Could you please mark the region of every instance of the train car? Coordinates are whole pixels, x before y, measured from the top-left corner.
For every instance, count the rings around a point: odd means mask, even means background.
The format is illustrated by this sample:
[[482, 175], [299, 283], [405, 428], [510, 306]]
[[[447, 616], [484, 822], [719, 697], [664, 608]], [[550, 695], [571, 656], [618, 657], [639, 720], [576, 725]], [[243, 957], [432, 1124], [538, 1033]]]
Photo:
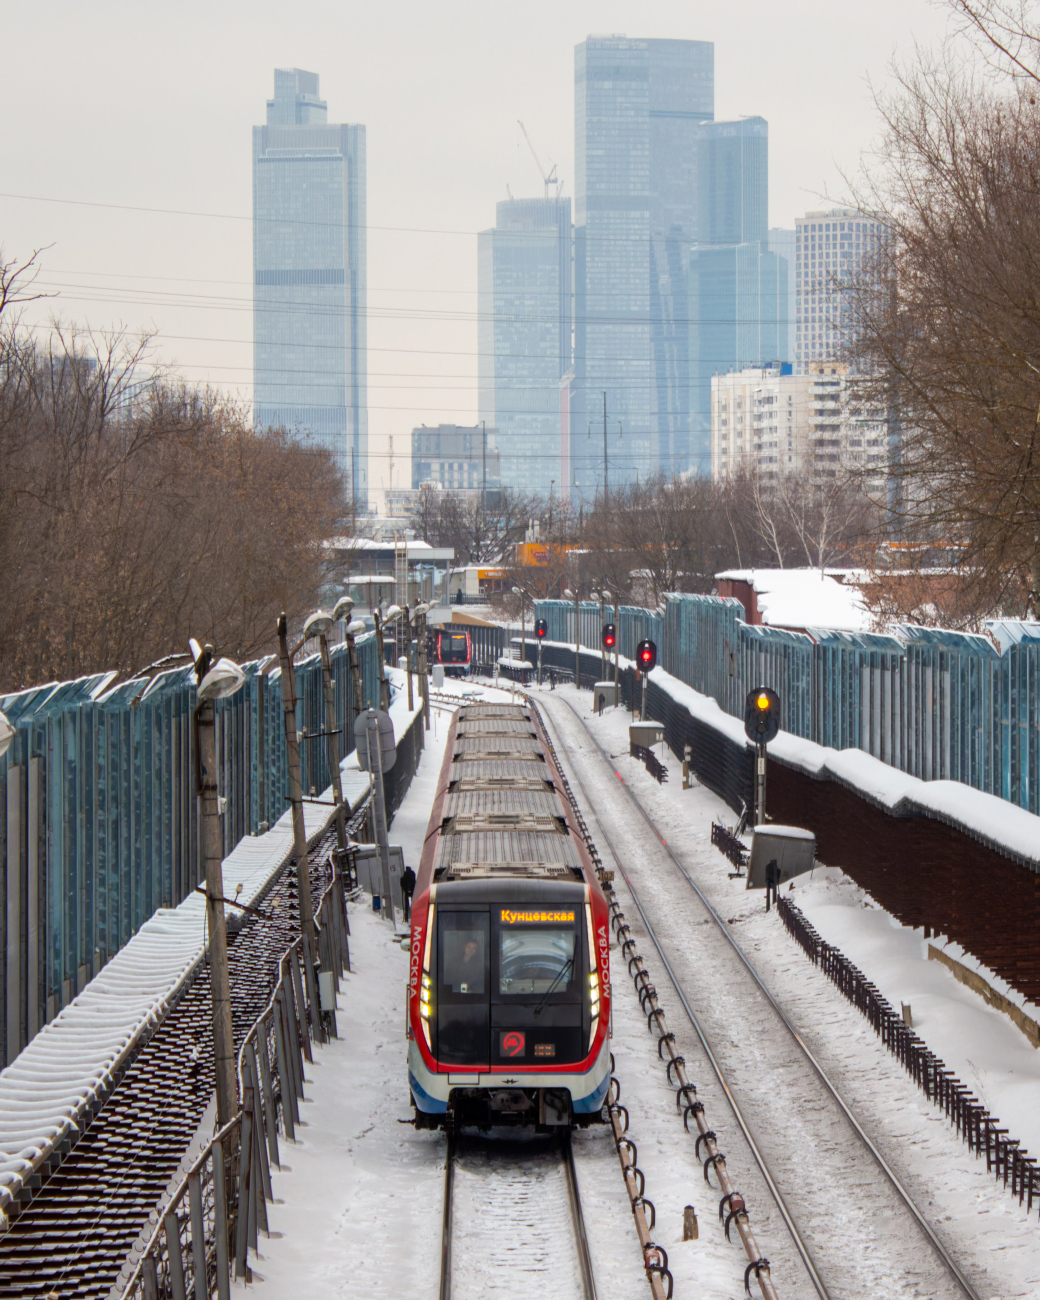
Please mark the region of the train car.
[[464, 676], [468, 674], [472, 661], [472, 639], [468, 632], [445, 628], [432, 630], [430, 659], [433, 664], [443, 665], [447, 676]]
[[452, 723], [413, 897], [408, 1004], [408, 1071], [416, 1124], [420, 1127], [527, 1125], [548, 1128], [599, 1122], [609, 1079], [610, 985], [608, 908], [536, 712], [523, 705], [473, 704], [458, 708]]

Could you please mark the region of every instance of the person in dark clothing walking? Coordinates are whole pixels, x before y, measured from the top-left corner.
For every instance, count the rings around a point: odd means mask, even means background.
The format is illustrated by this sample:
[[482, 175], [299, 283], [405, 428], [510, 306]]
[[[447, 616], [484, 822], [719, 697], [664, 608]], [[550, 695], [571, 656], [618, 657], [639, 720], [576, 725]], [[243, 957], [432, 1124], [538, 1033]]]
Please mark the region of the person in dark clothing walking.
[[404, 909], [404, 921], [410, 921], [411, 902], [416, 882], [416, 876], [414, 870], [407, 865], [402, 873], [400, 882]]

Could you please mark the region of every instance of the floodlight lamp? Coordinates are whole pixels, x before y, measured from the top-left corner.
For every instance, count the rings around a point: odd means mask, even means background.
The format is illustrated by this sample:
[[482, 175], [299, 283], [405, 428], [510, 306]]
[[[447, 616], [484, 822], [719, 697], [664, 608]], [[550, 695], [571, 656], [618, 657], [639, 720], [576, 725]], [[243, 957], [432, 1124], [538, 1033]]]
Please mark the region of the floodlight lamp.
[[522, 595], [523, 593], [520, 587], [516, 586], [513, 586], [512, 591], [513, 594]]
[[199, 684], [197, 694], [198, 703], [202, 703], [232, 696], [245, 684], [246, 677], [241, 667], [229, 659], [221, 657], [207, 672]]
[[414, 607], [412, 612], [414, 617], [423, 617], [428, 613], [431, 607], [429, 603], [423, 602]]
[[354, 600], [349, 596], [344, 596], [337, 601], [333, 611], [333, 620], [338, 622], [349, 618], [354, 606]]
[[350, 636], [356, 636], [366, 632], [366, 625], [362, 619], [354, 619], [348, 625], [346, 629], [346, 634]]
[[383, 617], [385, 623], [389, 623], [402, 616], [403, 612], [402, 608], [395, 604], [387, 609]]
[[574, 593], [570, 588], [565, 588], [562, 594], [564, 599], [569, 600], [574, 600]]
[[611, 603], [612, 598], [611, 593], [607, 590], [601, 591], [601, 600], [607, 604]]
[[13, 743], [16, 733], [14, 726], [10, 722], [2, 711], [0, 711], [0, 756], [4, 755]]
[[333, 625], [334, 621], [333, 615], [320, 609], [310, 615], [305, 621], [303, 631], [304, 641], [328, 632]]
[[596, 591], [592, 591], [590, 594], [590, 599], [595, 602], [600, 600], [600, 594]]

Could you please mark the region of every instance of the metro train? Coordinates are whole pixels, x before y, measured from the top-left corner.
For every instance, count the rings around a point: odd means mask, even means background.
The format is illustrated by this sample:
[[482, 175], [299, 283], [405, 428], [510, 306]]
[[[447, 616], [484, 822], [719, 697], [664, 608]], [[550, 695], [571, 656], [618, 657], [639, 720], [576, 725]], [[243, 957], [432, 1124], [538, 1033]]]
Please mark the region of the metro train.
[[408, 999], [408, 1075], [416, 1127], [453, 1129], [464, 1126], [532, 1125], [544, 1129], [599, 1123], [609, 1080], [610, 980], [608, 907], [536, 711], [521, 705], [473, 704], [459, 707], [452, 722], [413, 896]]
[[443, 665], [446, 674], [450, 676], [464, 676], [468, 674], [472, 661], [472, 638], [468, 632], [439, 628], [431, 631], [430, 638], [430, 663]]

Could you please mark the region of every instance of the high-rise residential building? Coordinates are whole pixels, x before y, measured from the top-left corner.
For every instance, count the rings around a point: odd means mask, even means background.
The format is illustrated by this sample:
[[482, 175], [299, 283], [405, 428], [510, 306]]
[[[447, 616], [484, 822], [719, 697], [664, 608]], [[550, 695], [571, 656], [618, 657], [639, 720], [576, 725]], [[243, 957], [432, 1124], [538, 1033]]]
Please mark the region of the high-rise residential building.
[[689, 464], [690, 388], [688, 257], [699, 223], [700, 126], [714, 115], [713, 45], [709, 42], [629, 39], [623, 36], [591, 36], [575, 50], [575, 113], [574, 378], [569, 390], [571, 489], [587, 500], [603, 487], [603, 400], [607, 409], [607, 473], [612, 486], [660, 470], [670, 474]]
[[485, 487], [498, 489], [501, 479], [500, 456], [495, 429], [485, 425], [465, 426], [443, 424], [433, 427], [421, 426], [412, 430], [411, 464], [413, 489], [417, 489], [426, 482], [446, 490], [481, 490]]
[[478, 366], [480, 419], [497, 428], [502, 484], [529, 493], [548, 495], [554, 482], [558, 492], [564, 481], [566, 453], [562, 443], [560, 386], [571, 365], [572, 329], [572, 232], [570, 199], [546, 198], [511, 199], [497, 203], [496, 226], [478, 235]]
[[258, 425], [280, 427], [336, 454], [346, 488], [356, 505], [366, 505], [368, 486], [366, 191], [366, 127], [328, 124], [326, 102], [319, 97], [319, 75], [299, 69], [276, 69], [274, 75], [274, 98], [267, 102], [266, 124], [253, 128], [254, 323], [254, 415]]
[[883, 412], [872, 408], [845, 364], [834, 362], [810, 362], [806, 373], [794, 374], [790, 364], [748, 368], [712, 377], [711, 437], [711, 475], [717, 481], [747, 470], [756, 471], [764, 480], [792, 474], [822, 483], [842, 475], [854, 476], [868, 491], [877, 492], [883, 487], [888, 465], [887, 424]]
[[860, 284], [885, 238], [885, 226], [867, 214], [847, 208], [810, 212], [796, 219], [794, 280], [795, 318], [795, 360], [798, 371], [807, 371], [810, 362], [832, 360], [844, 356], [853, 340], [854, 324], [849, 289]]

